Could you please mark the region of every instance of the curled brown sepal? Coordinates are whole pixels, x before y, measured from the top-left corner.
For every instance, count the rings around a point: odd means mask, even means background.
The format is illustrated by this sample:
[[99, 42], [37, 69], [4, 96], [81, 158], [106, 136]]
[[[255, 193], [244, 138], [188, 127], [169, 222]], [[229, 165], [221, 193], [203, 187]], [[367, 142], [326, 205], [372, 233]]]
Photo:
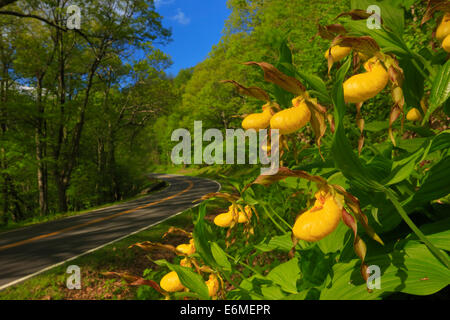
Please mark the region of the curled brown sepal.
[[257, 62], [252, 61], [243, 64], [246, 65], [256, 65], [260, 67], [264, 72], [264, 77], [266, 81], [271, 82], [277, 85], [283, 89], [294, 94], [298, 96], [302, 96], [306, 90], [303, 84], [297, 79], [289, 76], [283, 73], [276, 68], [272, 65], [268, 63], [264, 62]]
[[300, 240], [296, 237], [295, 236], [293, 232], [291, 235], [291, 239], [293, 244], [291, 249], [290, 250], [288, 254], [289, 258], [294, 258], [296, 250], [296, 247], [299, 241]]
[[450, 12], [450, 2], [447, 0], [429, 0], [428, 2], [427, 9], [422, 19], [421, 24], [422, 25], [427, 22], [433, 18], [435, 12], [438, 11]]
[[376, 41], [370, 36], [363, 36], [359, 37], [355, 36], [350, 36], [338, 35], [333, 41], [331, 47], [338, 45], [346, 47], [351, 47], [358, 52], [359, 52], [370, 57], [375, 56], [380, 50], [380, 48]]
[[118, 277], [124, 280], [131, 286], [141, 286], [145, 285], [149, 286], [153, 288], [160, 293], [166, 295], [166, 292], [160, 288], [160, 286], [155, 281], [151, 280], [144, 279], [144, 278], [133, 275], [126, 272], [125, 273], [113, 272], [103, 272], [102, 275], [108, 277]]
[[400, 66], [397, 59], [396, 58], [389, 55], [383, 55], [383, 60], [389, 75], [389, 78], [391, 82], [394, 87], [402, 87], [405, 78], [403, 69]]
[[258, 87], [246, 87], [233, 80], [223, 80], [219, 82], [222, 83], [230, 83], [234, 85], [239, 93], [243, 95], [252, 97], [266, 102], [270, 102], [270, 98], [269, 94], [262, 89]]
[[[357, 224], [355, 220], [351, 214], [349, 214], [343, 207], [342, 212], [342, 219], [346, 226], [350, 228], [353, 232], [354, 236], [354, 243], [353, 241], [354, 250], [358, 257], [360, 258], [361, 262], [360, 272], [364, 280], [367, 282], [368, 276], [367, 270], [367, 266], [365, 263], [365, 258], [367, 251], [366, 245], [362, 239], [358, 236], [357, 231]], [[367, 290], [371, 293], [370, 289]]]
[[140, 277], [133, 275], [127, 272], [122, 273], [118, 272], [102, 272], [101, 274], [106, 277], [118, 277], [124, 280], [128, 283], [132, 283], [140, 279]]
[[369, 237], [376, 241], [382, 245], [384, 245], [382, 240], [368, 223], [368, 219], [366, 215], [362, 211], [360, 207], [360, 202], [356, 197], [349, 193], [342, 187], [338, 185], [332, 185], [333, 189], [337, 192], [344, 196], [345, 202], [349, 208], [350, 208], [357, 219], [361, 224], [365, 230]]
[[261, 175], [254, 181], [249, 185], [255, 184], [259, 184], [264, 186], [268, 186], [272, 184], [290, 177], [302, 178], [316, 183], [321, 186], [327, 185], [327, 181], [323, 178], [319, 176], [315, 176], [311, 175], [304, 171], [298, 170], [292, 170], [285, 167], [281, 167], [276, 174], [272, 175]]
[[224, 193], [218, 192], [216, 193], [210, 193], [203, 196], [201, 198], [194, 201], [192, 202], [197, 202], [211, 199], [212, 198], [222, 198], [227, 200], [231, 202], [235, 202], [240, 199], [240, 196], [236, 194]]
[[327, 119], [329, 123], [331, 132], [334, 134], [335, 130], [335, 123], [334, 118], [332, 114], [327, 114]]
[[364, 10], [360, 9], [356, 9], [349, 11], [340, 13], [335, 19], [335, 20], [339, 18], [344, 16], [348, 16], [353, 20], [365, 20], [372, 16], [372, 13], [368, 13]]
[[305, 102], [309, 109], [311, 114], [310, 122], [315, 136], [316, 145], [318, 146], [320, 156], [324, 159], [320, 150], [321, 142], [322, 137], [324, 136], [327, 128], [326, 121], [326, 108], [320, 106], [317, 102], [313, 100], [305, 99]]
[[143, 278], [139, 278], [139, 279], [131, 283], [128, 284], [131, 286], [144, 286], [144, 285], [152, 287], [154, 289], [160, 293], [164, 295], [166, 295], [166, 292], [162, 289], [161, 288], [158, 283], [152, 280], [145, 279]]
[[[405, 100], [402, 89], [399, 87], [394, 87], [391, 92], [393, 100], [394, 100], [394, 104], [391, 109], [389, 121], [389, 136], [394, 146], [396, 146], [396, 142], [393, 134], [393, 130], [392, 128], [393, 124], [399, 117], [403, 112], [404, 108]], [[403, 117], [402, 119], [402, 129], [403, 127]]]
[[190, 232], [188, 232], [183, 229], [171, 226], [167, 232], [163, 234], [162, 238], [164, 239], [167, 235], [172, 234], [176, 234], [183, 235], [189, 238], [192, 238], [192, 233]]
[[174, 246], [167, 244], [155, 243], [148, 241], [144, 241], [146, 242], [136, 243], [127, 248], [138, 247], [148, 252], [150, 252], [156, 249], [161, 249], [171, 251], [175, 253], [176, 254], [180, 254], [176, 249]]
[[333, 40], [337, 34], [344, 34], [348, 33], [344, 26], [340, 24], [336, 24], [326, 25], [325, 26], [318, 24], [318, 32], [313, 38], [313, 39], [317, 36], [319, 36], [324, 39], [329, 40]]

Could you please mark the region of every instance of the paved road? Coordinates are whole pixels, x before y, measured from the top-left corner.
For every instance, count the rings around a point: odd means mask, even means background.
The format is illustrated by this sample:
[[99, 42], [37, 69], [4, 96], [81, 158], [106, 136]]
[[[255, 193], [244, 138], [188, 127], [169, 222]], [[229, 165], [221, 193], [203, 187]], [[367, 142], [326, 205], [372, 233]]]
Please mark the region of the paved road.
[[12, 285], [62, 262], [94, 250], [109, 243], [125, 237], [130, 234], [147, 228], [195, 205], [193, 201], [210, 192], [217, 192], [221, 186], [215, 181], [199, 178], [183, 176], [156, 174], [150, 176], [169, 182], [169, 187], [158, 192], [139, 199], [80, 215], [11, 231], [0, 234], [0, 290]]

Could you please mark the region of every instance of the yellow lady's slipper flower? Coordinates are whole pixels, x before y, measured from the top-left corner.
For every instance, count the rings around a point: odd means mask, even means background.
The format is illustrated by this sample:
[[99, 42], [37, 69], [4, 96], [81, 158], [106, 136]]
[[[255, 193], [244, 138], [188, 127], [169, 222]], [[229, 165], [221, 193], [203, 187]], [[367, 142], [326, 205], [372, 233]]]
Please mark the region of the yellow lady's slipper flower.
[[[345, 58], [351, 52], [352, 48], [350, 47], [342, 47], [338, 45], [331, 47], [331, 55], [333, 59], [334, 62], [338, 62]], [[329, 49], [324, 53], [325, 59], [328, 59], [330, 50]]]
[[160, 287], [166, 291], [169, 292], [176, 292], [184, 290], [185, 288], [180, 281], [178, 276], [176, 272], [172, 271], [167, 274], [161, 279], [160, 283]]
[[212, 274], [209, 276], [209, 280], [205, 281], [205, 283], [208, 289], [209, 296], [211, 297], [215, 297], [220, 288], [219, 281], [216, 275]]
[[299, 216], [294, 224], [293, 231], [294, 236], [299, 239], [312, 242], [320, 240], [332, 233], [337, 228], [342, 216], [342, 208], [331, 194], [329, 194], [324, 191], [319, 191], [316, 195], [316, 200], [313, 207]]
[[195, 246], [194, 241], [195, 240], [191, 239], [189, 244], [181, 244], [176, 247], [176, 250], [182, 253], [187, 255], [191, 255], [195, 253]]
[[371, 63], [366, 63], [365, 68], [371, 71], [355, 75], [345, 81], [343, 85], [344, 89], [344, 98], [346, 103], [360, 103], [365, 101], [374, 97], [384, 89], [388, 83], [389, 79], [389, 74], [379, 60], [373, 65], [369, 64]]
[[270, 125], [272, 129], [278, 129], [280, 134], [285, 135], [293, 133], [297, 131], [306, 125], [310, 121], [311, 117], [311, 113], [303, 98], [299, 97], [293, 100], [293, 107], [283, 110], [277, 113], [272, 117], [270, 121]]
[[441, 23], [440, 24], [436, 31], [436, 37], [438, 41], [443, 41], [449, 34], [450, 36], [450, 13], [447, 12], [444, 16]]
[[422, 115], [418, 109], [416, 108], [412, 108], [407, 114], [406, 118], [410, 121], [421, 121], [422, 119]]
[[270, 102], [262, 107], [263, 111], [262, 113], [257, 113], [248, 115], [243, 121], [242, 124], [243, 129], [247, 130], [252, 129], [256, 130], [256, 131], [260, 130], [265, 129], [269, 126], [270, 122], [270, 120], [275, 112], [273, 111]]
[[241, 211], [239, 213], [238, 219], [238, 223], [247, 223], [252, 216], [252, 211], [251, 207], [247, 205], [244, 209], [245, 213]]

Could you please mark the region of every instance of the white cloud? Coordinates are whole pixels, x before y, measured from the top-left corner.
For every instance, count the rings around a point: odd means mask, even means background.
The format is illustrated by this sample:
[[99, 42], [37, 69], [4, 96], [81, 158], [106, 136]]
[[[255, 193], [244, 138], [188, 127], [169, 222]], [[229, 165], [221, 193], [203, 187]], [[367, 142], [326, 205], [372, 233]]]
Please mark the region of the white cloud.
[[171, 4], [175, 2], [175, 0], [154, 0], [154, 4], [156, 8], [158, 8], [162, 6]]
[[183, 25], [188, 25], [190, 23], [191, 19], [185, 15], [185, 13], [179, 8], [177, 9], [177, 13], [176, 15], [172, 17], [172, 19]]

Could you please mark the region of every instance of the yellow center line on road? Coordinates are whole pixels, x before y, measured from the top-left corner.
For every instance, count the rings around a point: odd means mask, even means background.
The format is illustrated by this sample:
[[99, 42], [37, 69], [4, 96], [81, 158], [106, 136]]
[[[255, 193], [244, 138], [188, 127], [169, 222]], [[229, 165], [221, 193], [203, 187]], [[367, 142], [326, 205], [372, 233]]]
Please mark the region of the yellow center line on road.
[[84, 227], [98, 222], [102, 222], [125, 214], [134, 212], [138, 210], [142, 209], [170, 200], [183, 194], [191, 190], [194, 185], [193, 181], [184, 180], [184, 182], [188, 182], [189, 186], [185, 189], [173, 195], [154, 202], [149, 203], [145, 205], [137, 207], [132, 209], [117, 213], [107, 217], [95, 219], [91, 221], [66, 228], [50, 233], [38, 236], [3, 246], [0, 246], [0, 251], [19, 246], [39, 240], [61, 234], [70, 231]]

